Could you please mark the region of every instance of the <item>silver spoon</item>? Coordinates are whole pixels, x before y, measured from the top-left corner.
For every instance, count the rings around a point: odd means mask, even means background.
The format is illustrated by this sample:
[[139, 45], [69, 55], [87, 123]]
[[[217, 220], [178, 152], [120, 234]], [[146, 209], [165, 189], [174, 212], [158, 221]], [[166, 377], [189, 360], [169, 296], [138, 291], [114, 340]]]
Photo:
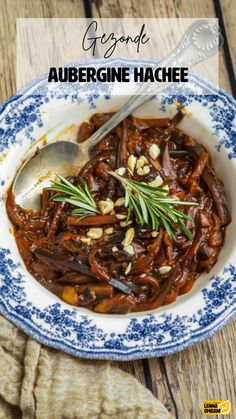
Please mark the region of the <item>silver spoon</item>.
[[[49, 185], [50, 179], [56, 178], [56, 173], [63, 173], [64, 176], [71, 174], [73, 167], [75, 174], [89, 159], [89, 153], [91, 148], [101, 139], [105, 136], [130, 114], [144, 103], [168, 87], [172, 83], [144, 83], [138, 91], [136, 95], [131, 97], [129, 101], [89, 138], [84, 143], [80, 144], [64, 141], [56, 142], [45, 146], [35, 155], [27, 160], [18, 173], [14, 181], [13, 190], [17, 204], [26, 209], [32, 209], [34, 212], [40, 208], [40, 196], [44, 187]], [[209, 22], [208, 20], [198, 20], [190, 25], [179, 43], [174, 50], [158, 63], [158, 67], [181, 67], [185, 66], [190, 67], [207, 59], [215, 54], [223, 40], [218, 26]]]

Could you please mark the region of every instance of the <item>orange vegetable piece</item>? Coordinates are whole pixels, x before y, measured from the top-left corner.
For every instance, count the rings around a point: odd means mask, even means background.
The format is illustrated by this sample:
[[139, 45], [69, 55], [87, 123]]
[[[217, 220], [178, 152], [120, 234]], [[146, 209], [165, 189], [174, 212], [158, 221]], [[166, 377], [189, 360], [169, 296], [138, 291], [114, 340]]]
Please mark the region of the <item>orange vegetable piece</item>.
[[78, 294], [73, 286], [66, 286], [63, 288], [62, 295], [62, 299], [69, 304], [73, 305], [77, 305], [79, 300]]

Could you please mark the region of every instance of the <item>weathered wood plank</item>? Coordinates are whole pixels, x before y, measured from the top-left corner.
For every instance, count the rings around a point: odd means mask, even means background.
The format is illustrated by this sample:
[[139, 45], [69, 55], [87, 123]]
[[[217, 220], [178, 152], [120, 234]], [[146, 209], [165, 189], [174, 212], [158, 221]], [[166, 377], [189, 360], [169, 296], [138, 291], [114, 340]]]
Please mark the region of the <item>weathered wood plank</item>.
[[[234, 407], [236, 402], [235, 381], [236, 367], [234, 362], [235, 354], [235, 336], [236, 322], [233, 322], [211, 338], [201, 343], [179, 353], [165, 358], [164, 360], [170, 386], [178, 411], [180, 418], [185, 417], [193, 419], [199, 419], [201, 416], [201, 401], [209, 399], [229, 399]], [[235, 412], [228, 416], [231, 418], [235, 417]]]
[[83, 0], [79, 0], [75, 2], [72, 0], [52, 0], [48, 1], [34, 0], [0, 0], [0, 41], [1, 55], [3, 58], [0, 62], [0, 98], [1, 102], [13, 94], [16, 90], [16, 19], [19, 17], [23, 18], [32, 17], [30, 18], [43, 17], [47, 18], [54, 17], [84, 17], [84, 11]]
[[[209, 0], [206, 1], [202, 0], [198, 1], [192, 0], [179, 0], [178, 2], [174, 0], [160, 0], [156, 1], [148, 0], [141, 0], [138, 2], [134, 0], [121, 1], [115, 0], [91, 0], [92, 10], [93, 17], [140, 17], [173, 18], [211, 18], [216, 17], [213, 1]], [[226, 90], [230, 91], [230, 84], [224, 57], [223, 49], [221, 49], [219, 56], [219, 75], [220, 87]]]
[[236, 2], [232, 0], [222, 0], [221, 2], [221, 6], [222, 8], [224, 21], [226, 29], [227, 36], [229, 48], [234, 69], [234, 74], [236, 77]]
[[[234, 360], [235, 334], [236, 322], [231, 322], [227, 327], [210, 339], [177, 354], [161, 359], [149, 360], [152, 381], [154, 393], [174, 415], [178, 412], [179, 418], [200, 418], [200, 402], [206, 398], [228, 398], [235, 404], [235, 387], [234, 378], [236, 373]], [[53, 0], [49, 1], [43, 0], [1, 0], [0, 9], [0, 47], [3, 52], [4, 61], [0, 63], [0, 93], [1, 101], [10, 96], [15, 90], [15, 18], [20, 17], [84, 17], [83, 1], [63, 0]], [[93, 0], [92, 5], [93, 15], [99, 17], [182, 17], [215, 17], [214, 3], [210, 0], [193, 1], [181, 0], [177, 2], [173, 0], [161, 0], [157, 2], [150, 0], [142, 0], [138, 2], [134, 0], [119, 1], [115, 0]], [[227, 32], [235, 66], [236, 55], [234, 43], [235, 24], [233, 14], [236, 8], [232, 0], [223, 0], [222, 5], [225, 17]], [[135, 376], [141, 383], [145, 383], [145, 375], [142, 361], [115, 363], [119, 367]], [[230, 87], [223, 51], [220, 56], [220, 69], [221, 86], [230, 92]]]
[[177, 417], [179, 411], [178, 406], [175, 399], [175, 394], [170, 386], [165, 364], [163, 358], [148, 359], [151, 376], [152, 382], [153, 394], [161, 401], [174, 417]]
[[[154, 393], [176, 417], [198, 419], [201, 415], [201, 401], [208, 398], [220, 398], [230, 399], [234, 404], [235, 398], [235, 387], [234, 378], [235, 374], [233, 362], [233, 348], [235, 344], [235, 332], [236, 322], [231, 322], [227, 327], [210, 339], [177, 354], [161, 359], [150, 359], [149, 363]], [[198, 18], [216, 17], [213, 1], [193, 1], [181, 0], [177, 2], [162, 0], [155, 2], [151, 0], [141, 0], [137, 3], [133, 0], [122, 2], [114, 0], [92, 0], [92, 16], [101, 17], [186, 17]], [[230, 84], [223, 50], [221, 50], [219, 59], [220, 69], [220, 86], [230, 92]], [[119, 366], [125, 366], [126, 371], [130, 371], [135, 367], [129, 362]], [[233, 26], [230, 26], [231, 45], [233, 34]], [[223, 0], [227, 3], [233, 3], [229, 0]]]
[[[15, 73], [16, 69], [15, 51], [16, 35], [16, 17], [22, 17], [85, 17], [84, 9], [82, 0], [75, 3], [73, 0], [63, 1], [65, 0], [51, 0], [50, 2], [46, 1], [36, 0], [33, 2], [29, 0], [2, 0], [0, 6], [1, 10], [0, 19], [0, 47], [3, 52], [2, 55], [4, 59], [0, 63], [0, 98], [1, 102], [13, 94], [16, 90], [16, 77]], [[141, 383], [145, 385], [145, 380], [142, 360], [131, 363], [119, 363], [120, 368], [136, 377]]]

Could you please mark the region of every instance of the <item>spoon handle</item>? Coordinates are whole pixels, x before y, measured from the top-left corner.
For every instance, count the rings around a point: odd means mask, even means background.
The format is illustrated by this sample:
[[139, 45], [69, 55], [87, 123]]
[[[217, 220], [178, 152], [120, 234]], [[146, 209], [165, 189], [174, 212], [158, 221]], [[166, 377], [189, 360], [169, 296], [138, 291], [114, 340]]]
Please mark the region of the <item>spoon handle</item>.
[[[190, 67], [207, 59], [216, 53], [223, 40], [219, 27], [205, 19], [200, 19], [191, 24], [174, 50], [169, 53], [166, 57], [159, 62], [158, 66], [154, 68], [154, 72], [157, 67], [173, 67], [186, 66]], [[117, 112], [103, 125], [86, 141], [86, 145], [90, 148], [94, 146], [100, 139], [104, 137], [122, 121], [135, 110], [147, 101], [170, 86], [173, 83], [167, 82], [169, 83], [144, 83], [137, 91], [135, 95], [131, 97], [125, 105]]]

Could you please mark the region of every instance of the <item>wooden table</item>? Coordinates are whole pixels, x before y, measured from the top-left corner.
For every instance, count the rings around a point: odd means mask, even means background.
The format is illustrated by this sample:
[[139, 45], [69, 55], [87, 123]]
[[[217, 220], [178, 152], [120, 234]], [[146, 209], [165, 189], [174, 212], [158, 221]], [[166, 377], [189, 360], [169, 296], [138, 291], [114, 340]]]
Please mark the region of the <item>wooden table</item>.
[[[16, 89], [15, 80], [15, 22], [17, 17], [151, 17], [189, 17], [195, 18], [218, 17], [225, 40], [224, 47], [220, 56], [220, 86], [236, 97], [236, 84], [235, 80], [236, 68], [236, 0], [181, 0], [177, 1], [171, 0], [80, 0], [0, 0], [0, 46], [1, 50], [0, 71], [0, 98], [1, 102], [14, 93]], [[235, 384], [236, 368], [235, 356], [236, 334], [236, 321], [231, 321], [224, 329], [209, 339], [176, 354], [161, 358], [115, 363], [119, 367], [135, 376], [141, 383], [149, 388], [157, 398], [161, 400], [174, 417], [182, 419], [201, 418], [201, 402], [205, 399], [229, 399], [233, 404], [233, 411], [231, 415], [226, 417], [235, 418], [236, 400]]]

